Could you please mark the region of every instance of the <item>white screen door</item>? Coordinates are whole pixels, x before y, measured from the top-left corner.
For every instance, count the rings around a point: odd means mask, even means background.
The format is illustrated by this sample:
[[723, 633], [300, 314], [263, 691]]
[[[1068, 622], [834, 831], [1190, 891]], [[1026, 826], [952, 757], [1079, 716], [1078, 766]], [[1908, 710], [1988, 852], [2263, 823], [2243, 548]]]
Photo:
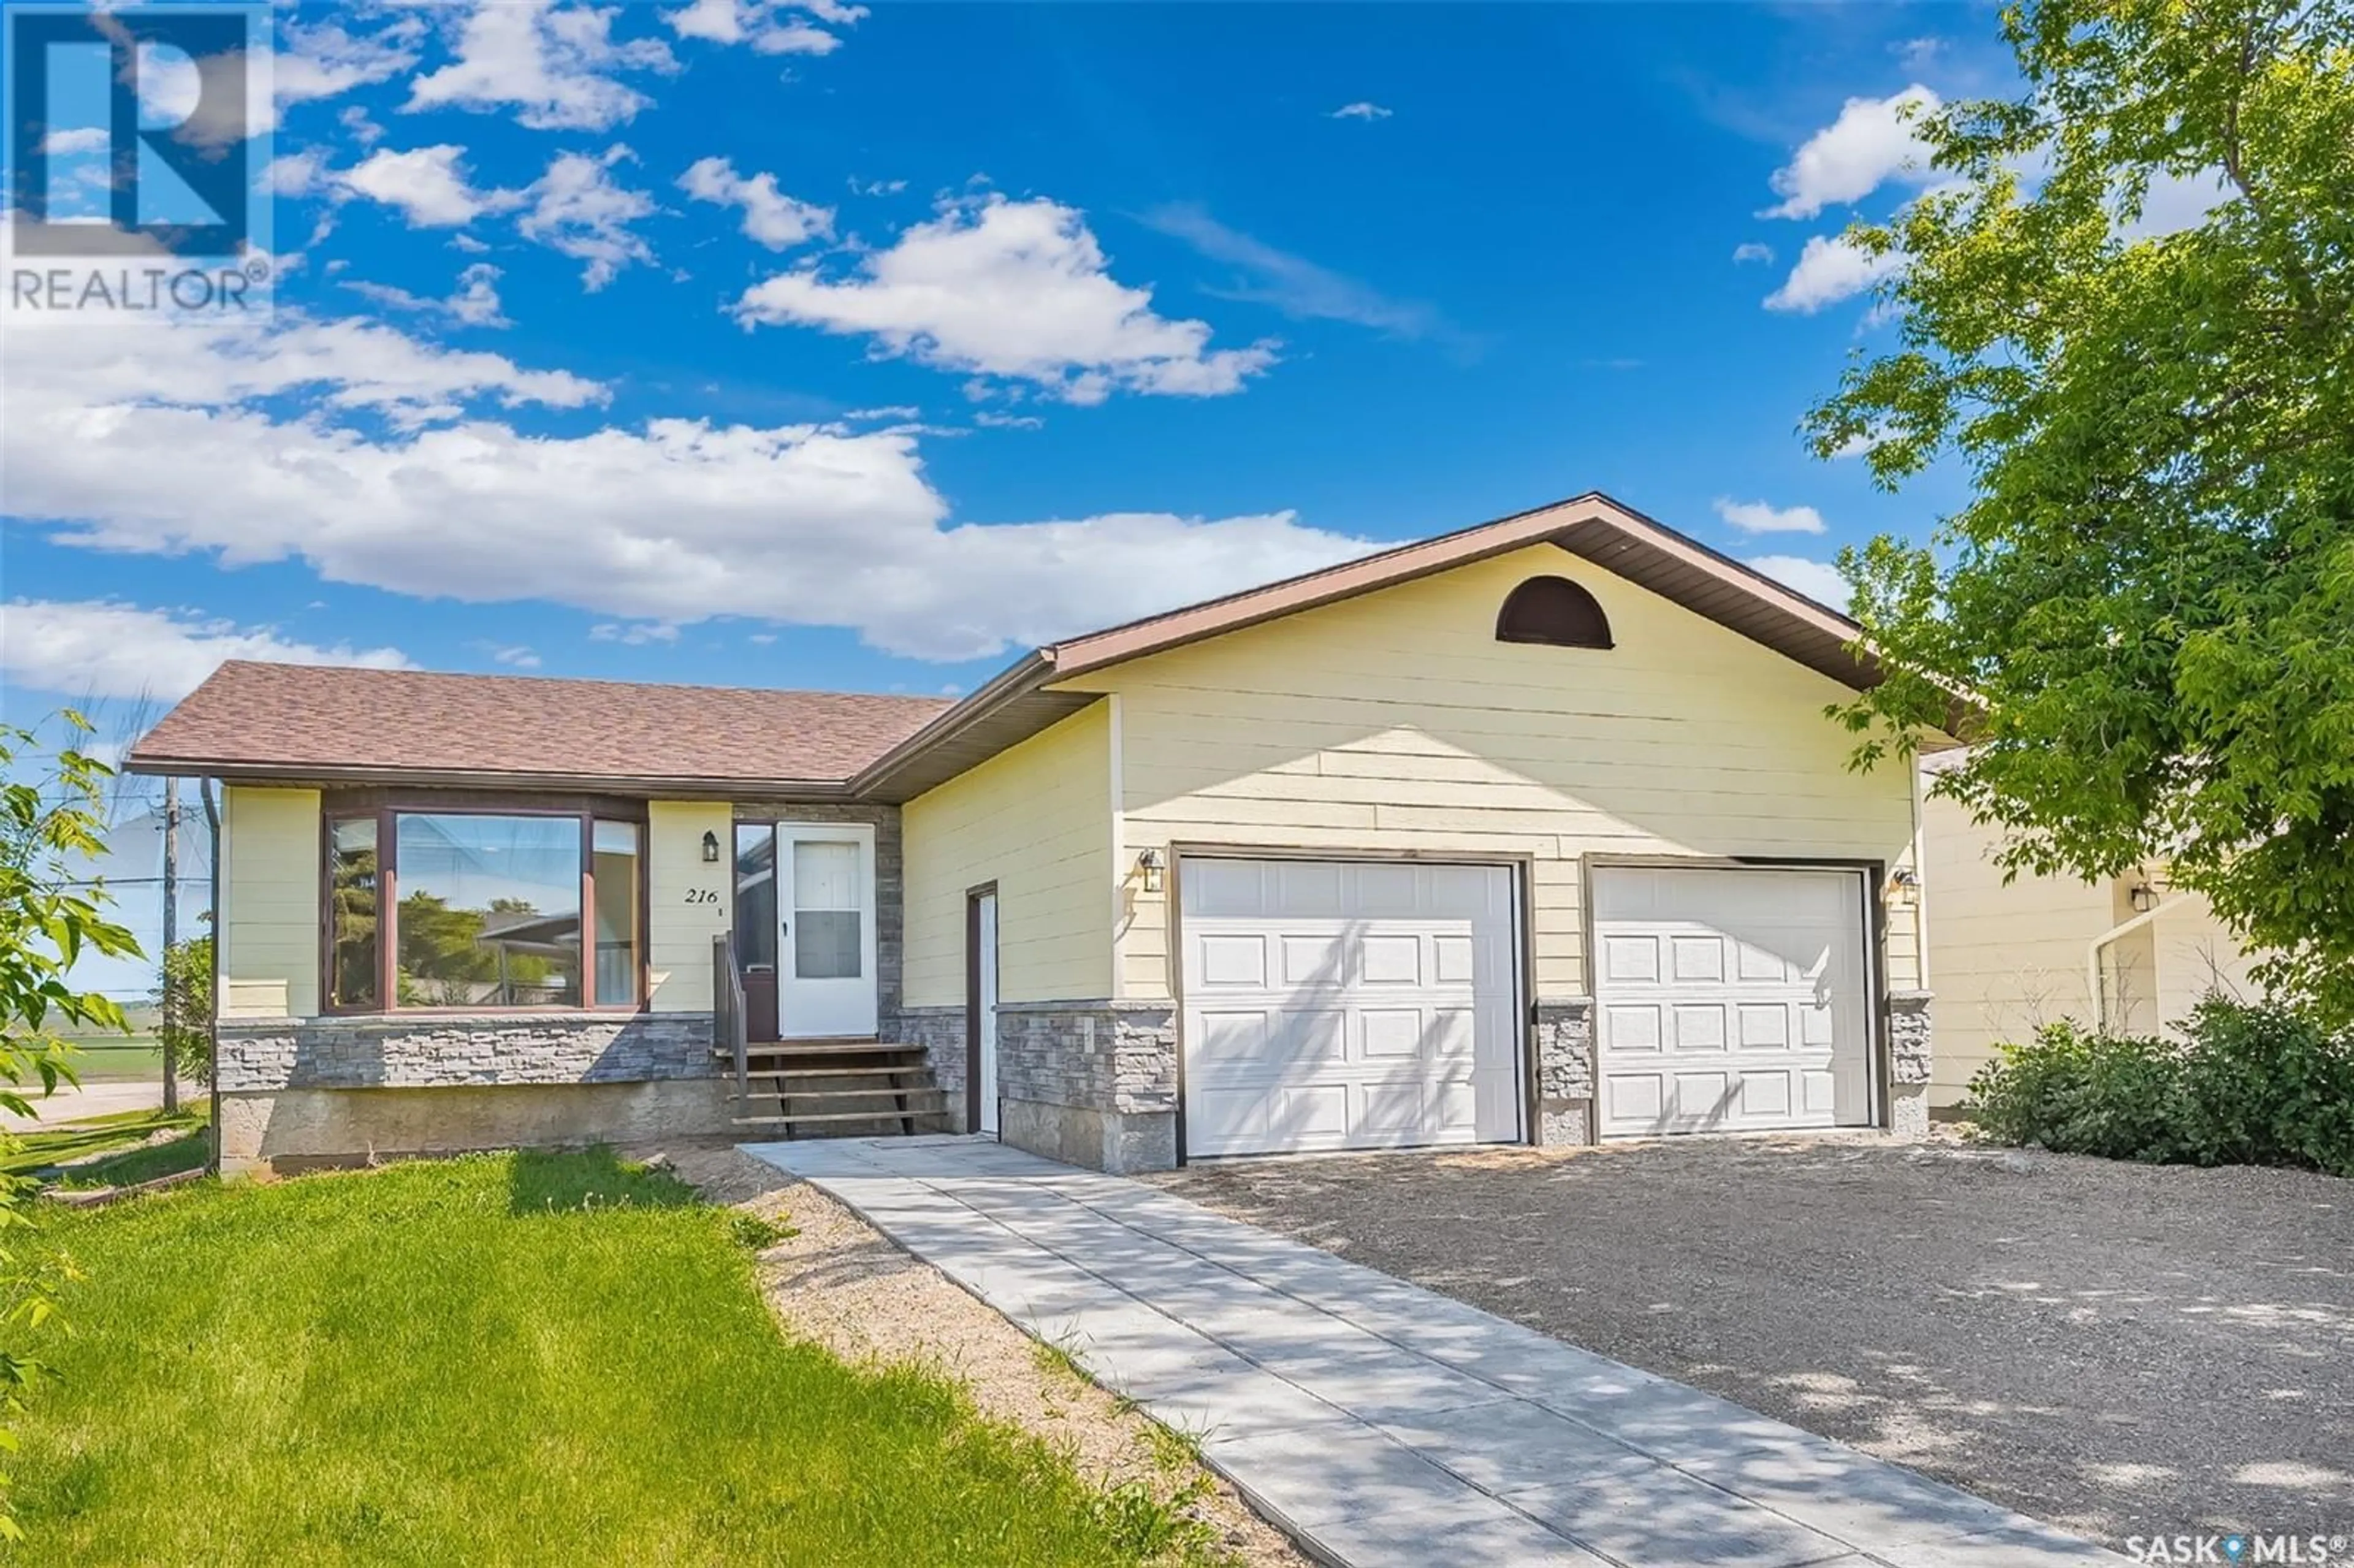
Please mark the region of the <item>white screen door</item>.
[[777, 829], [780, 896], [778, 991], [780, 1039], [874, 1035], [878, 1023], [875, 965], [874, 830], [869, 824], [779, 824]]
[[997, 895], [992, 892], [980, 895], [976, 900], [977, 1036], [978, 1048], [975, 1066], [981, 1131], [991, 1134], [999, 1132], [999, 1093], [997, 1078], [998, 921]]

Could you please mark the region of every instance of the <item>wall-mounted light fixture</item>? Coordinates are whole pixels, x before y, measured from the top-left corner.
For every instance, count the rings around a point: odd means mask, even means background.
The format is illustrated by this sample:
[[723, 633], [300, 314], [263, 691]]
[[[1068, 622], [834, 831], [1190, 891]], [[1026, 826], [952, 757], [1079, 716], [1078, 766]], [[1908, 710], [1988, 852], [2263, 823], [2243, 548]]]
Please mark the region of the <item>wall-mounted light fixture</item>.
[[1893, 906], [1910, 906], [1917, 903], [1919, 893], [1919, 877], [1912, 868], [1898, 867], [1890, 874], [1884, 890], [1884, 898]]
[[2131, 907], [2137, 914], [2147, 914], [2158, 906], [2160, 895], [2157, 889], [2145, 881], [2134, 885], [2128, 891], [2128, 900]]
[[702, 839], [702, 861], [706, 863], [717, 863], [720, 858], [721, 847], [716, 832], [706, 831]]
[[1159, 893], [1162, 884], [1163, 856], [1158, 848], [1146, 848], [1138, 853], [1136, 863], [1142, 890], [1148, 893]]

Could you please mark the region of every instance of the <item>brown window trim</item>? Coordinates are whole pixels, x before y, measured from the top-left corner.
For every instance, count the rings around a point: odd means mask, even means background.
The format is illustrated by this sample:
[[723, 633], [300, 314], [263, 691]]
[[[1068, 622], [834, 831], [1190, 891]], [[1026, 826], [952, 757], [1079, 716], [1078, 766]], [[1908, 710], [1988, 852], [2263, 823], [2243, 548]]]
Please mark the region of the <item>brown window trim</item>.
[[[345, 1017], [493, 1015], [541, 1016], [588, 1013], [627, 1016], [645, 1012], [650, 1004], [651, 833], [646, 801], [612, 798], [426, 790], [398, 792], [373, 789], [330, 791], [323, 797], [318, 874], [321, 934], [318, 1010], [322, 1015]], [[535, 1006], [403, 1006], [398, 1003], [397, 818], [403, 814], [576, 818], [579, 824], [582, 926], [581, 999], [573, 1003]], [[334, 832], [336, 822], [372, 819], [376, 829], [376, 1001], [372, 1006], [334, 1005]], [[627, 1003], [596, 1002], [592, 944], [584, 939], [593, 926], [595, 906], [594, 825], [599, 821], [628, 822], [639, 828], [636, 995]]]

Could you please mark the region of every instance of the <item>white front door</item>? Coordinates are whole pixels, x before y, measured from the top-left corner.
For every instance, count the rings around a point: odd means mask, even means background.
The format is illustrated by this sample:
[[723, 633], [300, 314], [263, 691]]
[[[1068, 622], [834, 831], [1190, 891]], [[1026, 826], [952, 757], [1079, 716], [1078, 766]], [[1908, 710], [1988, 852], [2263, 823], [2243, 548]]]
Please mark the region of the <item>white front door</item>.
[[977, 895], [975, 916], [975, 932], [977, 1061], [974, 1065], [981, 1131], [993, 1135], [999, 1131], [999, 1093], [997, 1078], [998, 939], [998, 906], [994, 892]]
[[786, 822], [777, 825], [779, 938], [778, 972], [779, 1038], [793, 1039], [875, 1035], [878, 1026], [875, 934], [875, 828], [865, 824], [804, 824]]
[[1641, 1137], [1669, 1133], [1867, 1125], [1872, 1120], [1865, 877], [1853, 870], [1596, 867], [1592, 887], [1599, 1079], [1599, 1130], [1604, 1137]]
[[1521, 1136], [1517, 904], [1512, 871], [1500, 865], [1185, 857], [1180, 868], [1186, 1151], [1194, 1156], [1514, 1140]]

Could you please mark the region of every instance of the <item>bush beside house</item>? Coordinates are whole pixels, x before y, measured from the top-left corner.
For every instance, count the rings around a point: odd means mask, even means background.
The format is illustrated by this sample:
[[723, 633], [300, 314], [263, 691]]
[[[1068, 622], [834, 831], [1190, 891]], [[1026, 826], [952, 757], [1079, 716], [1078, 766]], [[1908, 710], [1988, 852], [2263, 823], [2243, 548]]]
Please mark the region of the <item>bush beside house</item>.
[[2276, 1165], [2354, 1177], [2354, 1035], [2330, 1033], [2302, 1009], [2279, 1003], [2246, 1004], [2216, 995], [2200, 1002], [2176, 1037], [2098, 1034], [2067, 1020], [2043, 1027], [2028, 1044], [2005, 1044], [1970, 1083], [1977, 1123], [1983, 1134], [2002, 1141], [2144, 1162]]

